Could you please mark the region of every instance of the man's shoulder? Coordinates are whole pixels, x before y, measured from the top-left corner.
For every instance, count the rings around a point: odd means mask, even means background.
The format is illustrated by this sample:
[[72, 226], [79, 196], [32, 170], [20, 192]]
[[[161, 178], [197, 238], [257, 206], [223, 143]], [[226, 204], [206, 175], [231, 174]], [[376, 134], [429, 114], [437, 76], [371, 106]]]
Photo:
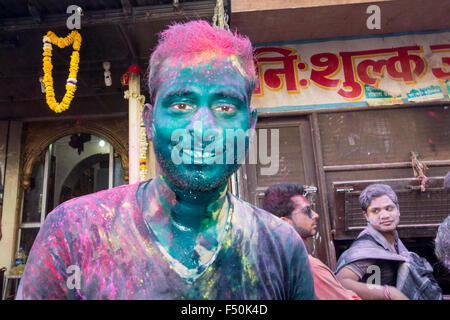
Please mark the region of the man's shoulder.
[[316, 268], [320, 268], [332, 271], [320, 260], [321, 259], [316, 258], [309, 254], [308, 256], [310, 263], [310, 264], [313, 269]]
[[292, 255], [296, 253], [306, 256], [306, 250], [302, 240], [296, 231], [290, 224], [269, 212], [257, 207], [238, 198], [234, 197], [233, 204], [235, 205], [236, 221], [236, 227], [249, 239], [253, 239], [257, 237], [259, 241], [251, 241], [251, 243], [257, 246], [257, 250], [265, 246], [276, 247], [279, 252], [285, 254]]
[[314, 278], [317, 280], [322, 280], [324, 279], [329, 280], [329, 279], [334, 277], [334, 274], [332, 270], [324, 263], [319, 259], [314, 257], [313, 256], [309, 254], [308, 256]]
[[48, 217], [50, 219], [57, 219], [63, 216], [69, 216], [72, 218], [86, 218], [98, 216], [100, 214], [104, 215], [106, 213], [111, 217], [118, 211], [117, 209], [127, 205], [131, 205], [131, 202], [135, 202], [135, 196], [138, 184], [134, 184], [132, 185], [123, 185], [110, 189], [105, 190], [71, 199], [61, 204], [50, 213]]
[[256, 227], [263, 228], [277, 233], [285, 231], [289, 233], [293, 232], [296, 233], [290, 224], [284, 221], [278, 217], [269, 212], [257, 207], [254, 205], [238, 198], [232, 195], [232, 200], [239, 217], [244, 218]]

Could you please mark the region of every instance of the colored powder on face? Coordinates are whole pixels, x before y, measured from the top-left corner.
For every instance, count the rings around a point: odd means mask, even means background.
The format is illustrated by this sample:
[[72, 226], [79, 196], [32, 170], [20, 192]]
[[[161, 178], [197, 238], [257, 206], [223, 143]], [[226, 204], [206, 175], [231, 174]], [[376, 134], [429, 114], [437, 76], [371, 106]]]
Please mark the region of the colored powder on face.
[[248, 38], [235, 33], [219, 28], [215, 28], [205, 21], [192, 21], [184, 24], [174, 24], [160, 34], [159, 44], [152, 54], [149, 64], [149, 71], [148, 75], [150, 96], [153, 97], [161, 79], [161, 69], [164, 62], [168, 59], [181, 62], [185, 65], [202, 63], [211, 61], [213, 59], [225, 59], [232, 57], [234, 67], [244, 76], [248, 83], [249, 90], [252, 91], [255, 81], [256, 70], [255, 66], [252, 46]]

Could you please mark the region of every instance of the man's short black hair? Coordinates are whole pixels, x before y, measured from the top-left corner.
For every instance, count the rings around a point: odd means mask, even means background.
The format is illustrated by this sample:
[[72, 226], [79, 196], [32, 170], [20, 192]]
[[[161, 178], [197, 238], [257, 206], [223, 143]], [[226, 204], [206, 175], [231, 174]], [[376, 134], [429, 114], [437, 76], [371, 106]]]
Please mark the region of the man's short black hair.
[[291, 200], [292, 196], [303, 195], [304, 190], [303, 185], [299, 184], [276, 184], [269, 187], [265, 192], [264, 197], [262, 203], [263, 209], [279, 217], [289, 217], [294, 209], [294, 204]]
[[399, 209], [399, 203], [398, 198], [396, 194], [390, 186], [385, 184], [371, 184], [364, 189], [361, 193], [359, 197], [359, 201], [362, 211], [366, 212], [371, 203], [374, 198], [377, 198], [385, 195], [386, 196], [391, 199], [391, 200]]

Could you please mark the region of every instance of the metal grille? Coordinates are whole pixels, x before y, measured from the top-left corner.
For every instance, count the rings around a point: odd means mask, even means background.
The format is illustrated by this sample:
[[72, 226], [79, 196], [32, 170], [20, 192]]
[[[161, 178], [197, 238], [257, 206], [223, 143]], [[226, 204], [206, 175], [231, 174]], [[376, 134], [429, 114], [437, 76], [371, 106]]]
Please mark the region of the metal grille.
[[[431, 189], [424, 192], [413, 190], [404, 190], [396, 191], [399, 200], [400, 212], [401, 214], [399, 227], [412, 227], [435, 226], [439, 225], [450, 213], [450, 192], [442, 189]], [[366, 222], [359, 204], [359, 199], [360, 192], [345, 192], [345, 230], [350, 230], [361, 229], [366, 226]]]
[[379, 110], [325, 114], [319, 116], [319, 122], [324, 162], [325, 166], [340, 165], [349, 165], [409, 161], [410, 151], [418, 151], [422, 160], [450, 160], [450, 113], [447, 106], [426, 107]]

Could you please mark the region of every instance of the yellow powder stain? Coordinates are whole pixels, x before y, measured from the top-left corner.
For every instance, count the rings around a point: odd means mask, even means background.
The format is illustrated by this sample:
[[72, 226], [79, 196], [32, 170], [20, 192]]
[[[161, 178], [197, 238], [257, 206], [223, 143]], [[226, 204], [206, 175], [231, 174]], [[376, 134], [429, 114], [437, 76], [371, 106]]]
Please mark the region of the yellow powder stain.
[[223, 242], [223, 244], [222, 244], [224, 249], [229, 249], [231, 246], [231, 242], [232, 242], [230, 238], [226, 237]]
[[252, 270], [251, 265], [246, 256], [242, 256], [243, 265], [244, 267], [244, 271], [247, 275], [247, 276], [250, 280], [252, 285], [254, 285], [258, 279], [256, 273]]
[[108, 207], [103, 204], [100, 205], [106, 210], [102, 215], [104, 219], [112, 218], [114, 215], [114, 208], [112, 208], [112, 209]]
[[227, 58], [230, 60], [231, 60], [233, 66], [237, 68], [243, 77], [246, 77], [246, 73], [243, 68], [239, 60], [236, 56], [237, 55], [232, 55]]
[[219, 56], [215, 51], [209, 50], [207, 51], [203, 51], [194, 55], [189, 58], [191, 59], [185, 59], [182, 63], [182, 67], [185, 68], [191, 65], [195, 66], [196, 65], [204, 64], [208, 63], [211, 59], [216, 58]]
[[[207, 287], [205, 292], [203, 296], [204, 299], [209, 299], [212, 292], [213, 288], [215, 288], [215, 284], [217, 281], [218, 276], [217, 273], [213, 275], [211, 279], [207, 281]], [[205, 272], [205, 277], [208, 277], [210, 273], [211, 275], [212, 270], [212, 266], [210, 266]]]
[[98, 230], [98, 233], [101, 239], [104, 241], [108, 240], [107, 236], [106, 235], [101, 228], [96, 229]]
[[131, 207], [131, 204], [127, 202], [123, 203], [122, 207], [124, 208], [128, 208]]

